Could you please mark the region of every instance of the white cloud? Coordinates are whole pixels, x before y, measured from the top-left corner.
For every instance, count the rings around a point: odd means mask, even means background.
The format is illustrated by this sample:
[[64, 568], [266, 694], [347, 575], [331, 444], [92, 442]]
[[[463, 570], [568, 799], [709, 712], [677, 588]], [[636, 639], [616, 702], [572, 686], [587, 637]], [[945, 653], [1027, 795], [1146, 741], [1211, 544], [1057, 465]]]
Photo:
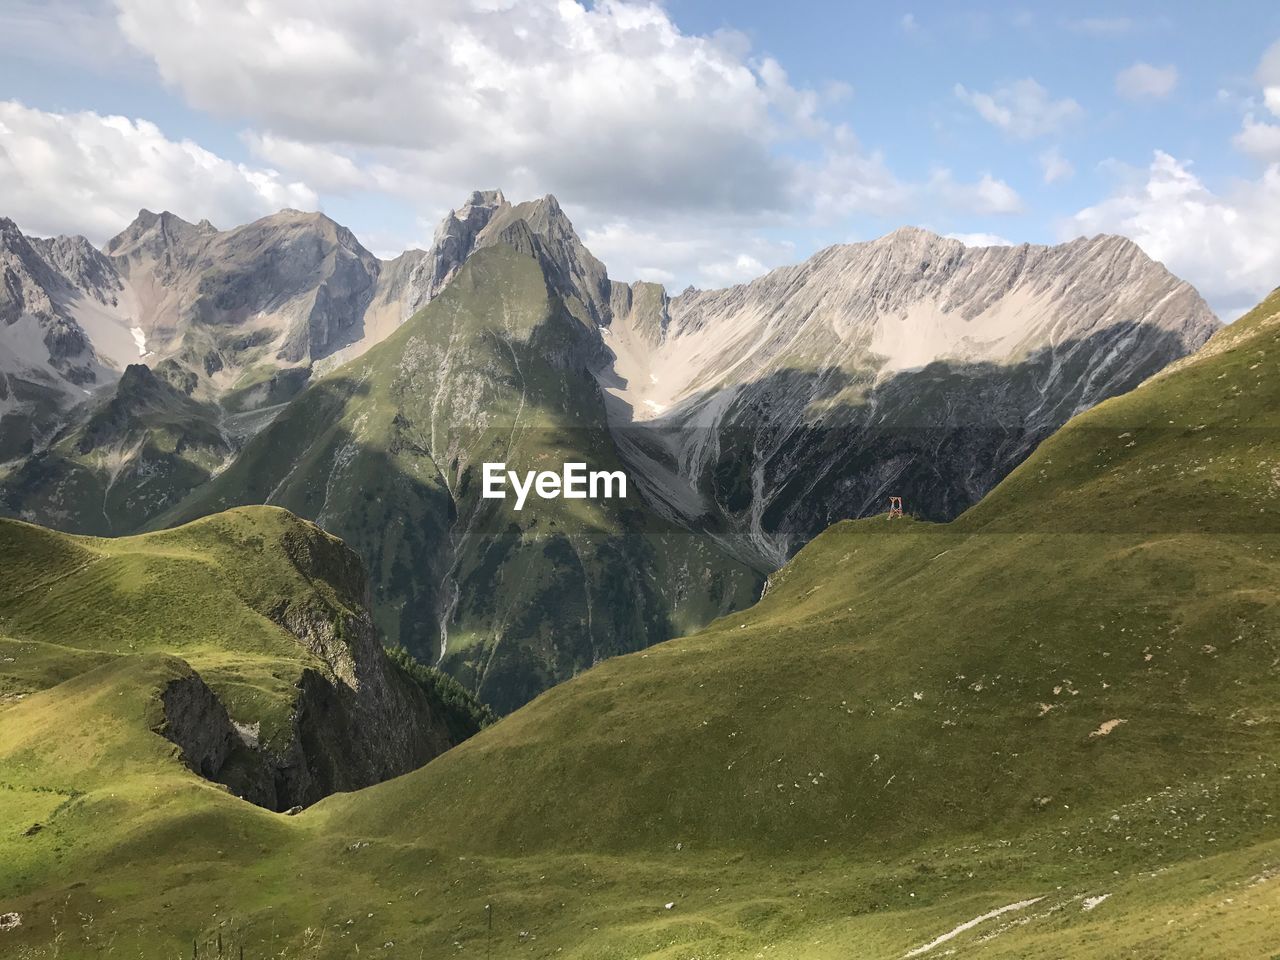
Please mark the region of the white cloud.
[[667, 286], [671, 285], [676, 279], [676, 275], [671, 271], [657, 267], [640, 267], [635, 270], [635, 278], [638, 280], [657, 283]]
[[1276, 41], [1264, 53], [1256, 73], [1256, 79], [1263, 92], [1264, 102], [1268, 109], [1275, 115], [1280, 116], [1280, 41]]
[[1233, 144], [1242, 151], [1265, 161], [1280, 161], [1280, 125], [1270, 123], [1255, 118], [1254, 114], [1250, 113], [1245, 116], [1241, 130], [1233, 139]]
[[950, 171], [942, 168], [933, 175], [926, 189], [929, 196], [955, 212], [980, 215], [1011, 214], [1020, 212], [1023, 208], [1022, 201], [1016, 190], [1004, 181], [985, 173], [975, 183], [963, 183], [955, 181]]
[[1214, 193], [1191, 171], [1190, 164], [1158, 150], [1148, 170], [1138, 180], [1121, 185], [1109, 199], [1080, 211], [1065, 224], [1065, 234], [1118, 233], [1136, 241], [1147, 253], [1196, 286], [1224, 319], [1233, 318], [1263, 298], [1280, 280], [1280, 164], [1271, 164], [1257, 181], [1238, 182], [1227, 193]]
[[903, 15], [900, 20], [901, 29], [905, 32], [910, 33], [915, 32], [918, 28], [918, 23], [917, 19], [913, 13], [908, 12]]
[[359, 166], [351, 157], [321, 145], [303, 143], [245, 130], [241, 138], [253, 155], [273, 166], [286, 169], [299, 175], [315, 188], [325, 192], [342, 193], [377, 185], [380, 172]]
[[1168, 96], [1175, 90], [1178, 80], [1178, 70], [1172, 65], [1156, 66], [1143, 62], [1137, 62], [1117, 73], [1115, 84], [1116, 91], [1125, 98], [1134, 100], [1149, 99], [1160, 99]]
[[[631, 237], [651, 235], [661, 224], [694, 232], [696, 252], [665, 243], [597, 250], [616, 276], [691, 278], [701, 283], [742, 273], [746, 258], [765, 266], [777, 262], [775, 244], [756, 249], [743, 241], [752, 232], [786, 223], [831, 224], [852, 216], [907, 217], [914, 203], [963, 212], [1001, 213], [1021, 208], [1017, 193], [1002, 180], [902, 182], [877, 150], [865, 148], [848, 128], [826, 118], [829, 105], [851, 94], [847, 84], [830, 84], [818, 90], [795, 85], [778, 62], [753, 52], [745, 35], [730, 31], [695, 36], [681, 31], [660, 3], [613, 0], [392, 0], [358, 9], [344, 0], [183, 0], [116, 0], [121, 31], [191, 105], [247, 123], [243, 139], [256, 159], [329, 193], [380, 191], [403, 199], [418, 216], [434, 219], [477, 186], [499, 186], [512, 198], [558, 193], [580, 228], [606, 244], [621, 227]], [[1066, 101], [1047, 104], [1052, 115], [1075, 107]]]
[[691, 218], [673, 218], [665, 221], [641, 224], [615, 219], [600, 227], [583, 230], [583, 241], [607, 266], [611, 276], [625, 280], [643, 279], [664, 283], [672, 292], [688, 283], [704, 288], [724, 286], [754, 278], [777, 266], [795, 260], [796, 252], [792, 243], [772, 241], [749, 234], [731, 224], [714, 224]]
[[997, 234], [977, 232], [978, 233], [949, 233], [944, 236], [957, 240], [969, 247], [1007, 246], [1014, 245], [1011, 241]]
[[1029, 139], [1058, 132], [1068, 123], [1082, 115], [1084, 109], [1072, 98], [1052, 99], [1046, 89], [1032, 78], [1024, 78], [997, 89], [991, 93], [969, 90], [961, 84], [955, 85], [954, 92], [957, 97], [971, 106], [982, 118], [1008, 135], [1017, 139]]
[[1061, 155], [1059, 148], [1055, 147], [1040, 154], [1039, 158], [1044, 183], [1051, 184], [1061, 180], [1071, 179], [1075, 172], [1074, 165]]
[[793, 209], [812, 210], [817, 219], [826, 220], [855, 214], [885, 216], [900, 213], [910, 201], [914, 189], [896, 177], [879, 153], [865, 151], [848, 128], [841, 126], [834, 129], [826, 141], [820, 161], [815, 164], [798, 167], [793, 183]]
[[[1258, 118], [1252, 108], [1256, 105], [1256, 100], [1249, 98], [1244, 102], [1247, 108], [1240, 131], [1233, 139], [1234, 147], [1265, 162], [1280, 161], [1280, 126]], [[1265, 51], [1254, 76], [1261, 89], [1263, 104], [1269, 112], [1280, 117], [1280, 40]]]
[[555, 192], [611, 212], [664, 209], [779, 210], [788, 202], [791, 170], [774, 148], [784, 137], [821, 137], [827, 127], [819, 115], [826, 95], [795, 87], [775, 60], [753, 57], [743, 36], [726, 31], [702, 37], [682, 33], [660, 6], [607, 0], [588, 6], [569, 0], [395, 0], [356, 6], [344, 0], [278, 0], [269, 4], [237, 0], [116, 0], [124, 35], [153, 59], [163, 79], [198, 108], [250, 120], [273, 158], [289, 158], [308, 171], [309, 160], [295, 144], [320, 148], [396, 174], [403, 185], [429, 183], [444, 195], [462, 194], [475, 183], [501, 183], [512, 196]]
[[1016, 191], [1004, 181], [994, 178], [989, 174], [984, 174], [976, 184], [972, 186], [972, 208], [974, 212], [998, 214], [1019, 212], [1022, 208], [1022, 201]]
[[284, 207], [318, 208], [317, 194], [301, 182], [287, 182], [274, 171], [230, 162], [187, 140], [171, 141], [151, 122], [86, 112], [63, 114], [35, 110], [15, 101], [0, 101], [0, 210], [33, 234], [82, 233], [97, 243], [116, 233], [133, 219], [140, 208], [168, 209], [189, 220], [209, 219], [220, 225], [238, 224]]
[[768, 270], [763, 263], [749, 254], [739, 254], [731, 260], [719, 261], [703, 266], [702, 273], [712, 286], [728, 286], [749, 281], [764, 274]]

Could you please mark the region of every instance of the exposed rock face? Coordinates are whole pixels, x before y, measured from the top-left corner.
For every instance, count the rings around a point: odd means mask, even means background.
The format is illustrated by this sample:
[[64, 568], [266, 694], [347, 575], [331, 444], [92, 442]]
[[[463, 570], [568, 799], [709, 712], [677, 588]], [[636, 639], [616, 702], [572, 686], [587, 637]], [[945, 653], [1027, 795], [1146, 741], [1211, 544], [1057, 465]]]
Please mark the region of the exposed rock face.
[[82, 420], [65, 428], [51, 444], [22, 460], [0, 483], [0, 503], [10, 514], [97, 535], [118, 535], [138, 529], [139, 521], [175, 504], [184, 494], [208, 480], [234, 453], [233, 441], [220, 427], [217, 405], [191, 397], [196, 385], [193, 373], [166, 359], [153, 370], [143, 364], [130, 364], [106, 399], [84, 411]]
[[230, 390], [245, 371], [257, 364], [280, 367], [311, 363], [360, 338], [364, 313], [373, 297], [381, 264], [347, 230], [321, 214], [287, 210], [229, 231], [218, 231], [206, 222], [194, 226], [168, 213], [156, 215], [144, 210], [134, 223], [105, 247], [124, 280], [138, 293], [138, 322], [148, 352], [158, 358], [173, 357], [214, 380], [214, 386]]
[[198, 675], [192, 674], [170, 681], [161, 694], [164, 721], [157, 731], [182, 749], [184, 762], [195, 772], [207, 779], [218, 780], [239, 741], [236, 731], [223, 704]]
[[586, 249], [554, 195], [513, 205], [498, 191], [476, 191], [462, 207], [449, 213], [438, 228], [431, 250], [422, 258], [411, 275], [405, 302], [408, 316], [437, 296], [474, 251], [499, 242], [527, 251], [539, 258], [554, 289], [568, 300], [580, 301], [595, 324], [607, 323], [611, 313], [610, 300], [613, 286], [602, 263]]
[[248, 801], [278, 811], [308, 805], [336, 791], [355, 790], [413, 770], [452, 746], [448, 718], [440, 715], [425, 693], [389, 661], [378, 639], [368, 608], [369, 588], [359, 557], [339, 542], [311, 527], [288, 533], [284, 549], [300, 572], [344, 596], [363, 597], [366, 603], [346, 612], [314, 599], [302, 605], [282, 604], [267, 613], [324, 663], [324, 669], [305, 669], [298, 683], [291, 737], [284, 748], [273, 750], [237, 728], [218, 697], [195, 672], [170, 682], [162, 692], [163, 722], [158, 731], [181, 748], [186, 765], [203, 777], [222, 783]]
[[[194, 225], [171, 213], [144, 211], [100, 252], [82, 237], [27, 238], [12, 221], [0, 220], [0, 418], [0, 463], [26, 455], [50, 442], [60, 427], [88, 414], [71, 412], [76, 405], [97, 403], [132, 360], [165, 369], [164, 377], [197, 401], [218, 405], [208, 419], [237, 443], [259, 431], [306, 383], [315, 369], [326, 371], [356, 357], [385, 338], [441, 291], [473, 251], [498, 242], [534, 248], [558, 293], [581, 304], [588, 319], [603, 325], [611, 318], [613, 289], [602, 264], [585, 249], [553, 196], [512, 206], [497, 190], [477, 192], [442, 221], [431, 248], [381, 262], [360, 245], [350, 231], [321, 214], [288, 210], [221, 232], [206, 220]], [[86, 529], [72, 508], [42, 518], [71, 529]]]
[[509, 209], [510, 205], [500, 190], [487, 191], [475, 191], [464, 205], [448, 213], [437, 229], [432, 246], [413, 269], [405, 298], [406, 318], [439, 294], [447, 283], [476, 248], [478, 238], [498, 211]]
[[77, 290], [103, 306], [116, 307], [125, 287], [112, 261], [82, 236], [60, 236], [53, 238], [31, 238], [30, 242], [48, 264]]
[[113, 379], [103, 366], [82, 324], [81, 302], [91, 295], [101, 305], [110, 294], [112, 280], [99, 255], [95, 258], [69, 239], [32, 242], [9, 220], [0, 218], [0, 463], [29, 453], [43, 438], [51, 434], [68, 409], [83, 400], [98, 382]]
[[1094, 237], [1060, 245], [974, 248], [910, 227], [874, 241], [828, 248], [804, 263], [780, 269], [748, 284], [717, 291], [686, 291], [660, 311], [620, 314], [609, 333], [616, 360], [601, 379], [614, 398], [611, 413], [633, 466], [653, 499], [687, 521], [708, 523], [741, 553], [776, 565], [832, 521], [883, 511], [888, 494], [904, 495], [911, 511], [932, 519], [948, 519], [970, 505], [1070, 416], [1130, 388], [1204, 343], [1218, 323], [1198, 294], [1121, 237]]

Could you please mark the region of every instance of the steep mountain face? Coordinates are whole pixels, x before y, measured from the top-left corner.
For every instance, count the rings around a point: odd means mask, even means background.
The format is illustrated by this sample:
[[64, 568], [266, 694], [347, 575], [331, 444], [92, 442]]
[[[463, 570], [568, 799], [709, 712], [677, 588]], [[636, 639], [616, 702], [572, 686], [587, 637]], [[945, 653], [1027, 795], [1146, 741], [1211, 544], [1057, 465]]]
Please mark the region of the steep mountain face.
[[116, 307], [120, 288], [108, 262], [86, 242], [70, 238], [45, 241], [27, 239], [11, 220], [0, 218], [0, 464], [28, 454], [41, 439], [53, 431], [69, 408], [84, 400], [95, 386], [113, 379], [81, 322], [99, 314], [110, 314]]
[[1197, 293], [1121, 237], [1082, 238], [1063, 245], [973, 248], [912, 227], [874, 241], [828, 248], [806, 262], [727, 290], [687, 292], [671, 301], [653, 293], [641, 308], [619, 313], [608, 334], [616, 359], [602, 381], [613, 397], [610, 410], [625, 455], [652, 498], [684, 522], [703, 522], [742, 556], [776, 565], [832, 522], [880, 511], [890, 494], [903, 496], [911, 513], [933, 519], [950, 519], [979, 498], [1070, 416], [1129, 389], [1204, 343], [1218, 324]]
[[[1280, 761], [1280, 738], [1260, 725], [1280, 678], [1270, 639], [1280, 624], [1280, 454], [1270, 433], [1280, 422], [1280, 299], [1280, 292], [1169, 372], [1071, 419], [974, 507], [946, 525], [881, 515], [833, 525], [772, 576], [762, 601], [691, 636], [610, 661], [557, 689], [475, 742], [387, 792], [448, 796], [435, 822], [466, 823], [472, 849], [661, 850], [673, 836], [697, 837], [699, 844], [824, 849], [824, 843], [893, 847], [929, 842], [944, 831], [1038, 829], [1037, 796], [1057, 798], [1063, 821], [1106, 822], [1097, 804], [1123, 804], [1171, 785], [1184, 796], [1199, 795], [1201, 777], [1249, 780]], [[592, 775], [597, 770], [643, 770], [654, 792], [611, 796], [613, 780]], [[486, 804], [482, 821], [473, 791], [507, 780], [523, 784], [505, 811]], [[626, 734], [612, 718], [612, 705], [624, 700], [645, 706], [626, 715]], [[976, 756], [999, 757], [998, 770], [976, 762]], [[563, 782], [575, 783], [572, 798], [557, 795]], [[511, 828], [506, 837], [492, 827], [494, 817]]]
[[431, 249], [415, 266], [409, 282], [410, 294], [405, 298], [406, 318], [442, 292], [448, 282], [477, 247], [481, 235], [498, 211], [508, 209], [509, 205], [500, 190], [474, 192], [464, 205], [448, 213], [437, 229]]
[[[412, 272], [424, 254], [414, 251], [384, 265], [365, 250], [347, 230], [322, 215], [286, 211], [228, 231], [145, 210], [100, 252], [82, 238], [27, 239], [8, 220], [1, 229], [8, 272], [0, 379], [0, 461], [13, 461], [0, 484], [0, 501], [9, 513], [81, 533], [114, 534], [132, 532], [205, 481], [308, 382], [314, 363], [359, 351], [403, 322], [405, 301], [415, 299]], [[116, 385], [131, 357], [139, 360]]]
[[579, 303], [596, 325], [607, 323], [612, 314], [610, 304], [614, 283], [608, 278], [605, 266], [586, 249], [554, 195], [512, 205], [499, 190], [474, 192], [466, 204], [448, 214], [438, 228], [431, 249], [419, 259], [410, 274], [403, 300], [407, 317], [440, 293], [474, 251], [500, 242], [510, 245], [533, 244], [536, 248], [550, 287], [567, 301]]
[[591, 306], [571, 286], [587, 272], [565, 254], [577, 251], [547, 206], [506, 209], [489, 223], [491, 232], [439, 297], [387, 340], [315, 383], [250, 442], [226, 471], [156, 522], [172, 523], [238, 504], [269, 503], [283, 506], [341, 536], [362, 554], [374, 575], [376, 616], [388, 639], [445, 668], [497, 709], [511, 710], [549, 686], [607, 657], [689, 629], [751, 601], [759, 589], [760, 573], [726, 556], [713, 544], [657, 516], [632, 490], [625, 499], [541, 500], [519, 512], [511, 495], [501, 500], [482, 497], [482, 463], [503, 463], [520, 474], [577, 461], [601, 472], [620, 467], [594, 370], [606, 360]]
[[208, 481], [232, 456], [236, 446], [223, 427], [225, 415], [215, 403], [192, 396], [197, 382], [195, 375], [169, 359], [158, 364], [154, 371], [143, 363], [129, 365], [108, 398], [85, 410], [83, 418], [61, 432], [55, 440], [17, 464], [0, 485], [0, 498], [10, 513], [88, 534], [108, 536], [135, 532], [143, 520], [173, 506], [184, 495]]
[[144, 210], [133, 224], [104, 248], [138, 299], [139, 348], [158, 359], [171, 357], [208, 379], [217, 393], [249, 390], [281, 368], [305, 366], [360, 338], [364, 313], [374, 297], [382, 265], [347, 230], [321, 214], [285, 211], [221, 233], [206, 222], [193, 226], [168, 213], [156, 215]]

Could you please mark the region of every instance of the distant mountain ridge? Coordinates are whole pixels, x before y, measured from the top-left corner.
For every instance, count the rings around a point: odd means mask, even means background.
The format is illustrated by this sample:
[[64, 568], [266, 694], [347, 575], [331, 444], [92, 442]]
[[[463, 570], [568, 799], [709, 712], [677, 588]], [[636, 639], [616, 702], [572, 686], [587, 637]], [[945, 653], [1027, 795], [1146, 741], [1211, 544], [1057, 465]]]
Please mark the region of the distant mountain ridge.
[[903, 228], [873, 241], [828, 247], [806, 261], [725, 290], [685, 292], [673, 299], [660, 298], [634, 328], [629, 316], [609, 332], [618, 357], [609, 372], [613, 419], [638, 472], [675, 516], [711, 518], [775, 566], [828, 524], [880, 510], [889, 494], [905, 495], [913, 512], [930, 519], [950, 519], [975, 501], [1069, 417], [1130, 388], [1203, 344], [1219, 325], [1202, 297], [1124, 238], [1100, 236], [1053, 246], [971, 247], [917, 228]]

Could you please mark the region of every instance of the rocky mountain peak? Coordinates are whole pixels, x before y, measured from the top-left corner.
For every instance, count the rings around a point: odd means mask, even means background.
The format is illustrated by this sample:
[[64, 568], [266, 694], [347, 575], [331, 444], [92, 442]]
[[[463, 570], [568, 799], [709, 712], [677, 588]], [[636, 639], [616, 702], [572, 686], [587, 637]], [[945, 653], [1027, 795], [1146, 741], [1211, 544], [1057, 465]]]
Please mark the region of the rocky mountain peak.
[[404, 284], [405, 302], [403, 317], [407, 318], [440, 293], [444, 287], [475, 249], [479, 237], [497, 213], [511, 207], [500, 189], [474, 191], [460, 207], [449, 211], [438, 226], [431, 247], [413, 266]]
[[123, 284], [111, 260], [81, 235], [41, 239], [33, 238], [32, 243], [48, 264], [65, 278], [71, 286], [103, 305], [112, 306], [117, 304], [119, 295], [123, 289]]
[[954, 264], [963, 256], [967, 248], [960, 240], [944, 237], [931, 231], [912, 226], [904, 226], [867, 243], [843, 245], [839, 248], [848, 254], [851, 259], [879, 264], [892, 271], [897, 271], [908, 265], [925, 271]]
[[193, 224], [166, 210], [157, 214], [144, 208], [126, 229], [108, 241], [103, 250], [110, 256], [127, 256], [141, 248], [153, 251], [164, 248], [181, 247], [217, 234], [217, 230], [207, 219]]
[[24, 313], [41, 318], [45, 322], [52, 321], [57, 313], [57, 301], [65, 292], [67, 281], [45, 259], [35, 243], [22, 232], [14, 221], [6, 218], [0, 221], [0, 322], [12, 324]]
[[904, 246], [963, 245], [960, 241], [942, 236], [933, 231], [912, 225], [903, 225], [869, 242], [878, 246]]
[[371, 271], [376, 272], [375, 258], [359, 241], [351, 231], [322, 212], [284, 209], [246, 225], [226, 231], [218, 243], [229, 248], [241, 249], [246, 245], [272, 245], [307, 238], [314, 240], [318, 245], [316, 249], [322, 253], [335, 246], [368, 263]]
[[537, 253], [554, 291], [563, 297], [581, 302], [593, 323], [606, 326], [611, 320], [612, 285], [604, 265], [583, 244], [572, 223], [554, 196], [548, 194], [538, 199], [518, 204], [500, 212], [477, 242], [479, 246], [487, 242], [503, 242], [502, 231], [507, 230], [513, 221], [519, 220], [525, 223], [536, 239]]
[[455, 212], [458, 219], [466, 219], [476, 210], [491, 210], [509, 205], [501, 189], [473, 191], [468, 200]]

